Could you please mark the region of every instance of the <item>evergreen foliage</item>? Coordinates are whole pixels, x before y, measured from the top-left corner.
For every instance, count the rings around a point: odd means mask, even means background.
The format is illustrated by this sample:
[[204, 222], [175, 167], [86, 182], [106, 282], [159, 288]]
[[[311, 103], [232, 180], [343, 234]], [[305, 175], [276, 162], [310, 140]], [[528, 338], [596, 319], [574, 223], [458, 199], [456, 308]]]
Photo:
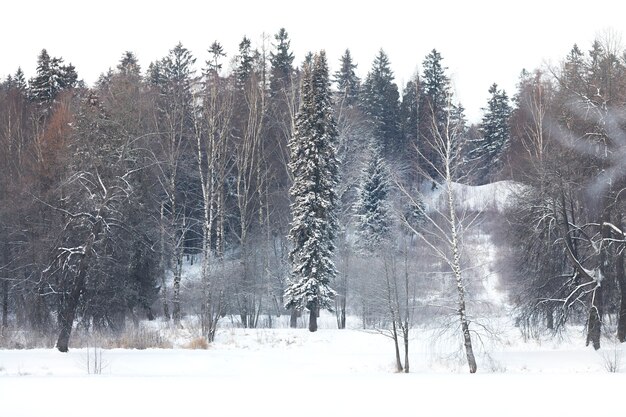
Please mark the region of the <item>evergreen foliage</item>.
[[[333, 305], [332, 301], [335, 293], [329, 286], [337, 273], [332, 259], [335, 248], [334, 241], [339, 227], [335, 211], [337, 203], [336, 187], [338, 182], [338, 163], [335, 153], [335, 144], [338, 134], [333, 116], [328, 68], [324, 51], [314, 56], [313, 63], [304, 67], [301, 91], [302, 97], [301, 105], [296, 118], [296, 128], [295, 133], [289, 144], [291, 155], [289, 167], [293, 176], [293, 184], [290, 190], [292, 201], [292, 212], [293, 218], [289, 235], [293, 247], [290, 253], [292, 268], [292, 281], [285, 294], [287, 308], [306, 309], [310, 310], [312, 319], [320, 309], [332, 309]], [[310, 322], [310, 331], [316, 331], [316, 325], [312, 327]]]
[[420, 127], [420, 151], [422, 158], [421, 164], [425, 167], [428, 176], [433, 180], [437, 180], [441, 167], [440, 157], [432, 146], [436, 141], [437, 134], [443, 132], [446, 128], [451, 99], [450, 82], [445, 72], [446, 68], [442, 64], [443, 58], [437, 50], [433, 49], [426, 57], [423, 63], [423, 75], [421, 79], [421, 90], [419, 119]]
[[499, 90], [497, 84], [494, 83], [488, 91], [491, 95], [480, 126], [481, 138], [471, 144], [471, 148], [468, 154], [469, 163], [476, 167], [476, 178], [478, 178], [480, 183], [490, 182], [502, 167], [503, 163], [502, 159], [504, 152], [508, 146], [510, 138], [510, 132], [509, 121], [512, 111], [507, 94], [504, 90]]
[[341, 56], [340, 69], [334, 73], [334, 80], [337, 85], [339, 99], [344, 105], [352, 107], [358, 103], [360, 86], [360, 80], [355, 71], [358, 65], [354, 63], [349, 49], [347, 49], [342, 57]]
[[290, 83], [293, 73], [293, 64], [294, 56], [290, 49], [290, 42], [288, 34], [284, 28], [281, 28], [275, 36], [276, 43], [274, 45], [275, 51], [270, 52], [271, 75], [270, 76], [270, 94], [275, 97], [280, 91], [285, 89]]
[[30, 81], [30, 96], [31, 100], [41, 105], [49, 105], [54, 102], [59, 92], [65, 89], [71, 88], [75, 86], [77, 82], [77, 74], [75, 68], [71, 63], [67, 65], [63, 65], [63, 58], [50, 57], [47, 51], [43, 49], [38, 58], [36, 74]]
[[126, 51], [123, 55], [117, 67], [119, 74], [125, 76], [139, 77], [141, 72], [141, 68], [137, 58], [133, 52]]
[[366, 114], [370, 119], [375, 138], [385, 154], [389, 154], [402, 148], [400, 141], [400, 114], [399, 93], [397, 85], [394, 82], [394, 77], [388, 57], [385, 52], [381, 49], [375, 59], [363, 85], [362, 98], [362, 105]]
[[419, 79], [417, 78], [408, 82], [404, 88], [400, 110], [401, 118], [401, 127], [402, 137], [408, 150], [410, 150], [418, 144], [419, 132], [419, 121], [418, 117], [419, 113]]
[[389, 172], [385, 161], [379, 149], [375, 147], [362, 174], [357, 204], [356, 203], [357, 231], [358, 239], [356, 243], [361, 250], [368, 252], [373, 252], [389, 242], [392, 222], [389, 207], [389, 186], [388, 182]]
[[255, 51], [252, 50], [250, 39], [244, 36], [239, 45], [239, 52], [236, 58], [237, 60], [237, 65], [235, 69], [235, 76], [239, 87], [243, 87], [251, 75], [254, 69]]

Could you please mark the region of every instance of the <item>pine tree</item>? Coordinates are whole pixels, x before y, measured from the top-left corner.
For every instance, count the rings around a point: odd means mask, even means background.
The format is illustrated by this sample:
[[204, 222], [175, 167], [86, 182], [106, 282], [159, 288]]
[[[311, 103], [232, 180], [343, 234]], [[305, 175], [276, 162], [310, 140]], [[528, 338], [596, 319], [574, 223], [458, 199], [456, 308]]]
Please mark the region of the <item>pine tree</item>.
[[357, 245], [361, 250], [371, 253], [380, 248], [389, 240], [391, 231], [391, 220], [389, 212], [389, 186], [388, 182], [389, 174], [387, 166], [379, 148], [374, 146], [369, 160], [362, 174], [357, 204], [356, 205], [357, 229], [358, 238]]
[[213, 76], [217, 76], [221, 70], [222, 66], [221, 59], [226, 56], [222, 45], [218, 41], [214, 41], [211, 45], [208, 51], [211, 58], [210, 60], [206, 61], [206, 66], [207, 70], [205, 76], [210, 74]]
[[51, 67], [51, 59], [46, 49], [43, 49], [40, 54], [37, 61], [36, 76], [30, 80], [30, 95], [32, 100], [42, 103], [49, 103], [55, 98], [58, 91], [58, 87], [54, 77], [53, 71]]
[[191, 87], [195, 79], [193, 67], [196, 60], [192, 55], [190, 51], [183, 46], [182, 43], [178, 43], [162, 61], [160, 65], [160, 74], [164, 82], [163, 86], [165, 90], [164, 92], [176, 101], [181, 101], [184, 103], [191, 103]]
[[236, 58], [237, 62], [235, 73], [237, 84], [240, 88], [243, 88], [254, 70], [255, 53], [252, 49], [250, 39], [244, 36], [239, 45], [239, 53]]
[[421, 79], [421, 88], [419, 122], [420, 128], [420, 142], [420, 152], [423, 159], [421, 163], [429, 177], [434, 180], [438, 180], [441, 164], [440, 157], [431, 145], [436, 142], [436, 134], [445, 130], [445, 124], [448, 117], [450, 98], [450, 82], [445, 73], [446, 68], [442, 64], [442, 55], [434, 49], [426, 57], [423, 63], [423, 75]]
[[274, 46], [275, 48], [275, 52], [270, 52], [270, 62], [271, 66], [270, 81], [270, 93], [272, 97], [279, 95], [281, 91], [288, 87], [291, 81], [293, 74], [293, 64], [294, 56], [290, 49], [290, 42], [288, 36], [288, 34], [284, 28], [281, 28], [275, 36], [276, 43]]
[[291, 155], [289, 167], [293, 176], [293, 184], [290, 190], [292, 201], [292, 212], [293, 218], [289, 235], [293, 247], [290, 253], [292, 268], [292, 282], [285, 293], [286, 308], [308, 309], [310, 313], [309, 320], [309, 331], [317, 331], [317, 316], [321, 309], [332, 310], [332, 301], [335, 293], [330, 287], [330, 283], [337, 274], [332, 258], [335, 248], [334, 240], [338, 229], [338, 223], [335, 211], [337, 203], [336, 187], [338, 182], [338, 163], [335, 153], [335, 143], [338, 136], [333, 116], [328, 69], [325, 52], [314, 55], [313, 64], [304, 66], [301, 91], [302, 99], [300, 108], [296, 118], [296, 128], [295, 133], [289, 144]]
[[349, 49], [347, 49], [341, 59], [341, 66], [339, 70], [334, 73], [334, 80], [337, 85], [339, 100], [346, 106], [355, 106], [358, 102], [360, 86], [360, 80], [355, 71], [358, 66], [354, 63]]
[[123, 55], [117, 67], [120, 74], [124, 76], [135, 77], [139, 77], [140, 75], [141, 69], [139, 64], [137, 58], [133, 52], [126, 51]]
[[407, 150], [413, 149], [418, 143], [419, 134], [418, 130], [419, 124], [418, 116], [419, 112], [419, 80], [417, 76], [414, 81], [413, 79], [407, 83], [404, 89], [400, 108], [401, 130], [401, 134]]
[[503, 163], [501, 156], [509, 143], [510, 137], [510, 132], [509, 121], [512, 111], [507, 94], [504, 90], [499, 90], [497, 84], [494, 83], [488, 91], [491, 95], [481, 123], [480, 131], [482, 137], [473, 143], [468, 155], [470, 163], [477, 167], [476, 177], [484, 183], [492, 180], [501, 168]]
[[18, 90], [23, 93], [27, 90], [27, 86], [24, 74], [20, 66], [17, 70], [13, 78], [13, 86]]
[[400, 120], [399, 93], [397, 85], [394, 82], [394, 77], [390, 67], [390, 62], [385, 52], [381, 49], [374, 61], [371, 70], [368, 74], [364, 83], [362, 95], [363, 107], [366, 114], [370, 119], [372, 124], [374, 135], [385, 154], [389, 154], [400, 149]]
[[148, 67], [146, 74], [146, 80], [148, 84], [154, 87], [161, 85], [163, 78], [163, 74], [160, 60], [155, 62], [151, 62]]
[[71, 63], [67, 65], [63, 65], [63, 58], [50, 57], [47, 51], [43, 49], [38, 58], [38, 63], [36, 71], [36, 76], [30, 80], [30, 95], [31, 99], [41, 105], [47, 106], [53, 103], [60, 91], [74, 87], [77, 82], [77, 74], [75, 68]]

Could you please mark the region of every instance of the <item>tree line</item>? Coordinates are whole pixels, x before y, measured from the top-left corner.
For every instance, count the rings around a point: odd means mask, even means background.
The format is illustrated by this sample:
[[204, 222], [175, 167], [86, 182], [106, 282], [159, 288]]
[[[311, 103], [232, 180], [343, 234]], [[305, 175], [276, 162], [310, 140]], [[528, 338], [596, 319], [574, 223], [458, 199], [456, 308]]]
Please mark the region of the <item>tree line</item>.
[[[453, 187], [457, 182], [478, 185], [509, 178], [522, 185], [504, 219], [499, 260], [507, 286], [513, 286], [520, 324], [525, 328], [556, 327], [571, 319], [586, 322], [590, 342], [597, 346], [606, 314], [618, 314], [620, 340], [626, 339], [626, 308], [622, 307], [623, 260], [621, 151], [624, 87], [624, 54], [597, 40], [587, 55], [575, 47], [558, 68], [523, 73], [513, 101], [494, 83], [480, 124], [467, 124], [463, 106], [455, 99], [441, 54], [434, 49], [423, 60], [422, 71], [400, 89], [395, 82], [388, 56], [380, 49], [363, 81], [348, 49], [331, 75], [325, 53], [311, 53], [297, 66], [287, 32], [281, 28], [272, 41], [255, 44], [244, 36], [234, 57], [227, 57], [219, 41], [209, 45], [209, 59], [198, 66], [192, 53], [180, 43], [143, 71], [134, 53], [126, 51], [115, 68], [103, 73], [93, 86], [84, 85], [73, 66], [41, 50], [35, 76], [27, 81], [20, 68], [0, 85], [0, 284], [3, 329], [16, 328], [57, 335], [57, 348], [67, 351], [73, 325], [92, 330], [122, 331], [128, 323], [159, 316], [178, 326], [185, 315], [198, 315], [204, 337], [213, 341], [219, 320], [228, 315], [244, 327], [271, 326], [274, 317], [290, 313], [293, 326], [304, 309], [310, 312], [309, 328], [314, 331], [320, 308], [334, 309], [339, 327], [344, 328], [348, 311], [360, 316], [364, 327], [379, 327], [394, 339], [398, 366], [402, 368], [399, 341], [404, 340], [408, 372], [408, 330], [417, 317], [416, 301], [435, 291], [431, 271], [454, 277], [445, 293], [457, 294], [454, 303], [471, 371], [475, 371], [465, 297], [468, 288], [463, 233], [471, 221], [457, 212]], [[438, 189], [447, 196], [441, 208], [425, 202]], [[185, 276], [195, 263], [194, 279]]]

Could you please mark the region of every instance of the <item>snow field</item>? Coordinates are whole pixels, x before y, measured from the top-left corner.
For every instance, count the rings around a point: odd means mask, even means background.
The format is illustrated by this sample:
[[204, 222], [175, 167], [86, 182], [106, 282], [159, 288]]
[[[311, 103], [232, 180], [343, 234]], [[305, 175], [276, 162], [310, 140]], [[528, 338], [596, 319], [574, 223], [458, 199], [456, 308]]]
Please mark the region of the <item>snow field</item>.
[[615, 354], [619, 360], [625, 352], [621, 345], [609, 346], [599, 353], [581, 346], [580, 329], [571, 329], [563, 338], [523, 341], [515, 328], [500, 336], [508, 343], [485, 339], [478, 357], [479, 374], [469, 375], [451, 336], [441, 335], [439, 330], [415, 329], [411, 343], [411, 374], [394, 374], [393, 347], [391, 340], [379, 334], [353, 329], [343, 330], [323, 329], [311, 334], [305, 329], [223, 329], [218, 334], [216, 342], [206, 350], [168, 349], [129, 350], [125, 349], [102, 350], [102, 374], [89, 376], [86, 366], [87, 354], [93, 359], [93, 349], [72, 349], [67, 355], [52, 349], [0, 350], [0, 416], [12, 417], [65, 416], [179, 416], [196, 415], [219, 416], [317, 416], [321, 414], [352, 416], [384, 416], [402, 413], [430, 416], [513, 416], [548, 415], [552, 416], [620, 415], [617, 402], [590, 403], [582, 398], [571, 402], [571, 395], [585, 385], [602, 391], [604, 399], [617, 398], [626, 379], [626, 374], [606, 372], [604, 356]]

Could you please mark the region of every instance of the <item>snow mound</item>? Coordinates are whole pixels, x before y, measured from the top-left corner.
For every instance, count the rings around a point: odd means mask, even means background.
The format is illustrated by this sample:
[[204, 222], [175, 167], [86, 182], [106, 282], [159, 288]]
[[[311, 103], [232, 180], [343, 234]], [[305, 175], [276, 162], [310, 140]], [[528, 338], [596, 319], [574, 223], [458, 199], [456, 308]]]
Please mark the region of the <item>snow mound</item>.
[[[457, 209], [459, 210], [477, 212], [487, 212], [492, 211], [501, 212], [511, 204], [511, 196], [520, 191], [523, 185], [513, 181], [505, 180], [478, 186], [472, 186], [454, 182], [452, 186], [456, 201]], [[445, 207], [445, 195], [443, 186], [439, 186], [435, 190], [425, 193], [426, 200], [435, 207], [441, 209]]]

